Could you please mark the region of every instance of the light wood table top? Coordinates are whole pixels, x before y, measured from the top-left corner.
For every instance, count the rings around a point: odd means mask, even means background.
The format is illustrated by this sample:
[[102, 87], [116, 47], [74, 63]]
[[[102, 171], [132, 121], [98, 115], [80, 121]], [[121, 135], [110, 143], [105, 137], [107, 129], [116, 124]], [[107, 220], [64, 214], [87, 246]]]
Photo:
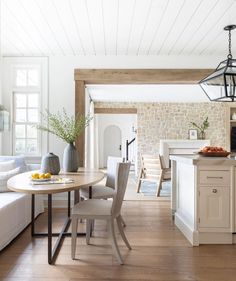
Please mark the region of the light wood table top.
[[104, 173], [96, 170], [83, 170], [76, 173], [62, 173], [52, 177], [59, 178], [69, 178], [73, 179], [73, 183], [59, 183], [61, 184], [55, 183], [45, 184], [39, 185], [41, 184], [34, 185], [31, 181], [31, 174], [37, 171], [32, 171], [20, 174], [13, 177], [8, 180], [7, 184], [9, 189], [18, 192], [33, 194], [51, 194], [71, 191], [81, 189], [79, 188], [91, 186], [101, 181], [104, 177]]

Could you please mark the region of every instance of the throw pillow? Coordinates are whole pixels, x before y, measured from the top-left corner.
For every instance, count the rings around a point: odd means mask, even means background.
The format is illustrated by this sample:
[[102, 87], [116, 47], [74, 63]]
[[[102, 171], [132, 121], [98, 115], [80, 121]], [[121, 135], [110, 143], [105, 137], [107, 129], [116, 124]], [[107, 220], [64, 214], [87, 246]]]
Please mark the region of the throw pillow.
[[8, 179], [9, 179], [14, 176], [20, 173], [20, 167], [13, 169], [7, 172], [0, 172], [0, 192], [7, 192], [11, 191], [7, 188], [7, 183]]
[[19, 155], [17, 156], [0, 156], [0, 160], [1, 162], [3, 161], [7, 161], [14, 160], [15, 162], [15, 167], [20, 167], [20, 172], [22, 173], [27, 171], [27, 166], [25, 161], [25, 157], [23, 155]]
[[6, 172], [12, 170], [16, 167], [15, 162], [14, 160], [9, 160], [11, 161], [6, 161], [0, 162], [0, 172]]

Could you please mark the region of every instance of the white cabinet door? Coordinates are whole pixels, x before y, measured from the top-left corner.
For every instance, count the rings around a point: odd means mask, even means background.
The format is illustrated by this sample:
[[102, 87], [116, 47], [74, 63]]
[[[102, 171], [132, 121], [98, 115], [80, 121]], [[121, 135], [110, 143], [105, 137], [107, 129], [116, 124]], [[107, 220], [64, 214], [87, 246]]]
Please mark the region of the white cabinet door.
[[230, 187], [220, 187], [200, 186], [199, 210], [200, 220], [199, 226], [208, 228], [212, 227], [217, 228], [217, 227], [222, 228], [226, 228], [230, 227]]

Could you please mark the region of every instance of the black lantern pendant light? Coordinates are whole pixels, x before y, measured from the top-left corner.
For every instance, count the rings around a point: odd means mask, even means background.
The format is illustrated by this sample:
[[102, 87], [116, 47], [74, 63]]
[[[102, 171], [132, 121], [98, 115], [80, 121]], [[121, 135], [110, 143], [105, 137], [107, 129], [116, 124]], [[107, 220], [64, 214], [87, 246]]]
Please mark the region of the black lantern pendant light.
[[235, 29], [236, 25], [229, 25], [223, 28], [229, 32], [229, 52], [226, 60], [222, 61], [218, 66], [214, 72], [199, 82], [200, 86], [211, 101], [232, 102], [236, 99], [236, 59], [233, 59], [231, 52], [231, 31]]

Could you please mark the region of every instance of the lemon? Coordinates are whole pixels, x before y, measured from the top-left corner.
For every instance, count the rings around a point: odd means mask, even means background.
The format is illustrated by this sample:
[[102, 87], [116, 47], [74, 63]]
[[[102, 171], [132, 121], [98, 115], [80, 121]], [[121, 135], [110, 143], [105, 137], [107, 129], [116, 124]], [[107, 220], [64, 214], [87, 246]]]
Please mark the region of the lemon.
[[45, 179], [45, 174], [43, 173], [39, 175], [39, 179]]
[[39, 175], [40, 177], [39, 173], [34, 173], [31, 175], [32, 179], [39, 179]]
[[45, 176], [46, 180], [47, 179], [51, 178], [51, 173], [46, 173]]

